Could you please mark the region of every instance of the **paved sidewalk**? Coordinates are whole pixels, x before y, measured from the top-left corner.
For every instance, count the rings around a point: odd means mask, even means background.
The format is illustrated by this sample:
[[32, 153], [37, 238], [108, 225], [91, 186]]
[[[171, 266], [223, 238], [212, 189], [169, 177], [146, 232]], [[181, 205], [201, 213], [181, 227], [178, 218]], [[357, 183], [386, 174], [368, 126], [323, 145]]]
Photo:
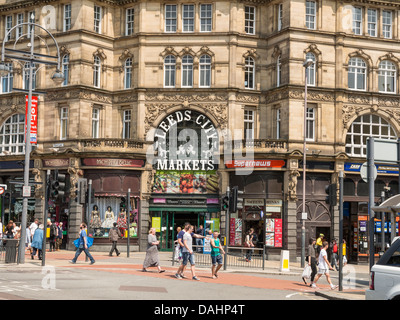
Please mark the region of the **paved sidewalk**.
[[[237, 273], [250, 274], [279, 275], [283, 275], [291, 277], [296, 281], [302, 284], [301, 275], [303, 270], [299, 263], [293, 262], [289, 263], [289, 271], [280, 271], [280, 261], [273, 261], [267, 260], [265, 263], [265, 269], [258, 268], [236, 267], [238, 268], [229, 267], [223, 272], [233, 274]], [[146, 254], [145, 252], [131, 252], [128, 259], [126, 252], [122, 252], [119, 257], [114, 256], [112, 257], [108, 256], [108, 252], [93, 252], [91, 253], [96, 261], [95, 266], [97, 267], [115, 265], [115, 269], [130, 265], [137, 265], [139, 268], [143, 262]], [[340, 292], [337, 290], [331, 290], [324, 285], [320, 288], [314, 291], [316, 295], [332, 300], [365, 300], [365, 290], [368, 286], [359, 286], [355, 289], [346, 289]], [[56, 252], [46, 252], [46, 265], [51, 265], [55, 267], [70, 267], [69, 261], [74, 257], [75, 251], [70, 251], [63, 250]], [[169, 269], [177, 268], [180, 262], [175, 262], [172, 267], [172, 252], [159, 252], [160, 265]], [[31, 268], [35, 266], [40, 267], [42, 262], [36, 258], [32, 261], [29, 255], [26, 255], [25, 264], [12, 265], [0, 263], [0, 270], [2, 267], [25, 268], [23, 267]], [[369, 269], [367, 265], [349, 265], [354, 273], [364, 275], [369, 273]], [[76, 266], [83, 267], [89, 265], [89, 261], [85, 263], [85, 256], [83, 252], [77, 262]], [[196, 265], [196, 270], [208, 272], [210, 267]], [[337, 278], [337, 272], [333, 270], [332, 275]], [[326, 283], [325, 279], [321, 279], [321, 283]]]

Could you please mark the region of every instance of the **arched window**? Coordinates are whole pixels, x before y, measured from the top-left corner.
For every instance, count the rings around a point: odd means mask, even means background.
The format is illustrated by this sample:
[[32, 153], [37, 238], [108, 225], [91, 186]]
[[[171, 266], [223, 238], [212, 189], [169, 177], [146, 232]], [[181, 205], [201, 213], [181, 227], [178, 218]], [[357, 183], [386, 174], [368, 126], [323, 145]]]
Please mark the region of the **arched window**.
[[202, 56], [201, 56], [199, 61], [200, 75], [200, 87], [210, 87], [211, 85], [211, 57], [208, 55], [204, 55]]
[[376, 115], [368, 114], [359, 117], [353, 122], [347, 134], [346, 139], [346, 153], [351, 156], [357, 156], [366, 157], [366, 150], [367, 138], [370, 137], [385, 139], [396, 140], [397, 136], [390, 124], [380, 117]]
[[14, 114], [6, 120], [0, 129], [0, 154], [23, 154], [25, 149], [24, 147], [25, 145], [24, 140], [25, 114]]
[[388, 60], [385, 60], [380, 62], [379, 66], [378, 75], [378, 88], [379, 92], [390, 93], [395, 93], [396, 91], [396, 77], [397, 71], [396, 67], [394, 63]]
[[348, 69], [348, 88], [350, 89], [357, 90], [361, 90], [365, 91], [366, 89], [366, 78], [367, 66], [364, 60], [360, 58], [356, 57], [354, 57], [349, 60]]
[[193, 57], [189, 55], [185, 55], [182, 59], [182, 87], [192, 87], [193, 85]]
[[164, 60], [164, 87], [175, 87], [175, 83], [176, 65], [176, 60], [174, 56], [172, 55], [168, 55]]
[[308, 52], [306, 55], [306, 61], [308, 60], [312, 60], [314, 63], [307, 67], [309, 68], [306, 69], [307, 75], [307, 85], [311, 86], [315, 86], [316, 84], [316, 60], [315, 56], [312, 52]]
[[247, 57], [245, 60], [245, 88], [250, 89], [254, 89], [255, 69], [255, 63], [253, 58], [251, 57]]
[[62, 59], [62, 71], [64, 75], [64, 80], [62, 84], [64, 86], [68, 85], [69, 83], [69, 54], [65, 54]]
[[101, 61], [99, 57], [98, 55], [94, 56], [94, 60], [93, 77], [93, 83], [94, 87], [99, 88], [100, 88], [101, 69]]
[[124, 89], [130, 89], [132, 84], [132, 58], [127, 58], [125, 62], [124, 71]]

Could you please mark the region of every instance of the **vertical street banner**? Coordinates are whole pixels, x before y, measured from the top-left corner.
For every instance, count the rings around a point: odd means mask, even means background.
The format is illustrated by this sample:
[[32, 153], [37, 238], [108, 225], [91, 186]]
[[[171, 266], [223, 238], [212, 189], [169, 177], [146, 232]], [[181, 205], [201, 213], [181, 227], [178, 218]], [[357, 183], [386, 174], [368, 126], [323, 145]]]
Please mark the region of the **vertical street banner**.
[[[36, 96], [32, 96], [31, 113], [31, 120], [30, 118], [31, 123], [30, 142], [32, 144], [36, 144], [37, 142], [37, 122], [38, 103], [38, 99]], [[27, 127], [28, 111], [28, 96], [26, 96], [26, 103], [25, 124], [25, 138], [26, 136]]]

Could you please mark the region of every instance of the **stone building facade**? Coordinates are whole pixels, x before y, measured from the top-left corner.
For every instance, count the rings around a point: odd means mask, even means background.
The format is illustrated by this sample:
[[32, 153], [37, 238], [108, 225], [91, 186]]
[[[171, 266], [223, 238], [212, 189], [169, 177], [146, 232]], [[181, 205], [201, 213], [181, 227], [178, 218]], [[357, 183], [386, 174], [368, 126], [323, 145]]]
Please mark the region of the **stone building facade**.
[[[325, 185], [337, 181], [339, 171], [345, 171], [347, 187], [345, 235], [357, 261], [359, 257], [359, 215], [368, 196], [362, 192], [363, 184], [356, 170], [348, 169], [365, 161], [366, 136], [371, 135], [381, 138], [397, 139], [400, 130], [399, 117], [398, 73], [400, 53], [395, 44], [399, 42], [399, 3], [395, 1], [280, 0], [230, 1], [79, 1], [0, 1], [0, 34], [5, 35], [10, 28], [34, 15], [34, 22], [49, 30], [58, 42], [63, 70], [67, 76], [61, 87], [56, 87], [49, 78], [54, 68], [42, 68], [36, 72], [36, 89], [48, 92], [39, 96], [38, 144], [32, 153], [32, 178], [42, 182], [48, 169], [67, 173], [75, 183], [83, 179], [92, 180], [95, 198], [90, 208], [71, 200], [54, 204], [54, 217], [67, 219], [69, 239], [75, 239], [81, 219], [89, 221], [93, 205], [98, 203], [104, 220], [104, 209], [111, 205], [118, 216], [120, 198], [130, 189], [137, 222], [134, 250], [145, 250], [147, 230], [154, 223], [159, 223], [165, 249], [170, 249], [176, 227], [188, 218], [195, 224], [213, 222], [225, 236], [226, 216], [219, 201], [228, 187], [238, 186], [244, 193], [244, 209], [232, 214], [228, 224], [238, 222], [242, 229], [236, 235], [231, 229], [227, 237], [232, 245], [240, 245], [248, 228], [256, 228], [262, 243], [267, 241], [271, 258], [278, 255], [281, 249], [289, 250], [293, 259], [300, 257], [304, 97], [305, 81], [304, 61], [311, 58], [315, 63], [308, 70], [307, 149], [307, 238], [324, 232], [330, 240], [338, 235], [338, 211], [325, 203]], [[218, 180], [218, 189], [208, 192], [189, 195], [154, 191], [156, 179], [171, 181], [145, 160], [148, 150], [154, 143], [154, 131], [174, 114], [187, 111], [208, 119], [223, 138], [225, 130], [242, 129], [232, 145], [231, 160], [242, 159], [232, 151], [254, 152], [255, 162], [228, 162], [224, 142], [219, 143], [219, 164], [212, 173]], [[0, 132], [1, 175], [3, 183], [22, 175], [21, 167], [15, 164], [23, 158], [23, 152], [12, 149], [13, 142], [6, 142], [6, 132]], [[9, 78], [2, 80], [0, 127], [15, 121], [11, 116], [24, 113], [25, 99], [23, 94], [9, 91]], [[389, 186], [397, 193], [397, 173], [387, 170], [379, 173], [380, 186]], [[13, 61], [13, 87], [22, 88], [26, 79], [24, 67]], [[34, 203], [36, 216], [42, 217], [44, 209], [43, 189], [36, 189]], [[55, 53], [55, 46], [46, 47], [36, 40], [41, 53]], [[12, 47], [18, 35], [14, 33], [5, 45]], [[22, 49], [29, 41], [23, 37], [16, 46]], [[240, 174], [250, 165], [256, 166], [247, 174]], [[188, 198], [199, 200], [187, 207]], [[192, 179], [198, 173], [191, 168]]]

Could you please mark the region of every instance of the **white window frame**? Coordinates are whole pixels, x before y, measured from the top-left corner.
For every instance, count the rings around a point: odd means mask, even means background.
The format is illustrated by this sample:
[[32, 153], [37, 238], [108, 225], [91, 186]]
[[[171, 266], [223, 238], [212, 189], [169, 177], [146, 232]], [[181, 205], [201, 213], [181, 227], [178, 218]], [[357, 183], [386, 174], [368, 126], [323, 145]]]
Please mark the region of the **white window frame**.
[[366, 114], [358, 117], [351, 125], [347, 133], [346, 138], [346, 144], [345, 146], [347, 154], [354, 157], [366, 157], [366, 143], [367, 137], [373, 137], [379, 139], [397, 140], [397, 136], [395, 131], [393, 127], [384, 119], [377, 115], [370, 114]]
[[316, 20], [317, 6], [316, 1], [314, 1], [306, 0], [306, 5], [305, 10], [306, 8], [305, 17], [305, 24], [307, 29], [314, 30], [316, 29]]
[[9, 15], [5, 17], [5, 33], [6, 41], [12, 40], [11, 39], [12, 34], [10, 32], [6, 38], [8, 31], [10, 31], [13, 26], [12, 15]]
[[282, 68], [281, 63], [281, 56], [280, 54], [277, 58], [276, 65], [276, 83], [277, 85], [275, 86], [279, 87], [281, 84], [281, 66]]
[[130, 139], [131, 133], [131, 129], [132, 111], [130, 110], [123, 110], [123, 125], [122, 138], [125, 139]]
[[255, 110], [244, 109], [244, 139], [247, 140], [254, 140], [255, 136]]
[[213, 5], [211, 4], [200, 4], [200, 32], [211, 32], [212, 30], [212, 21], [213, 9]]
[[279, 108], [280, 109], [276, 109], [276, 139], [281, 139], [281, 109]]
[[100, 6], [94, 5], [94, 31], [99, 34], [103, 33], [102, 32], [102, 7]]
[[245, 58], [245, 72], [244, 87], [247, 89], [254, 89], [255, 87], [255, 61], [253, 57], [249, 56]]
[[[172, 55], [169, 55], [164, 58], [164, 87], [167, 88], [174, 88], [176, 84], [176, 57]], [[171, 60], [173, 57], [173, 61]]]
[[[32, 11], [28, 13], [28, 21], [32, 23], [35, 23], [35, 11]], [[29, 26], [27, 27], [28, 29], [27, 33], [28, 37], [30, 37], [31, 31], [29, 27]]]
[[186, 55], [182, 57], [182, 61], [181, 65], [182, 75], [181, 81], [182, 87], [189, 88], [193, 87], [193, 57], [190, 55]]
[[310, 59], [315, 62], [306, 68], [307, 76], [307, 85], [310, 86], [315, 86], [316, 84], [316, 58], [314, 53], [310, 52], [309, 51], [306, 55], [306, 61]]
[[132, 58], [128, 58], [125, 60], [124, 67], [124, 89], [131, 89], [132, 87], [132, 74], [133, 62]]
[[367, 27], [368, 31], [368, 35], [372, 37], [377, 37], [377, 28], [378, 14], [376, 9], [368, 9], [368, 25]]
[[134, 32], [134, 8], [127, 8], [126, 10], [126, 14], [125, 19], [126, 17], [125, 24], [125, 35], [128, 36], [133, 34]]
[[101, 60], [99, 56], [95, 55], [94, 58], [93, 77], [93, 83], [94, 87], [99, 88], [100, 88], [101, 84]]
[[199, 62], [199, 87], [211, 87], [211, 61], [212, 61], [210, 56], [205, 54], [200, 57]]
[[16, 28], [16, 37], [17, 39], [23, 35], [23, 25], [21, 25], [24, 21], [24, 14], [22, 13], [18, 13], [17, 16], [17, 25], [20, 25], [19, 27]]
[[60, 110], [60, 140], [66, 140], [68, 135], [68, 124], [69, 112], [69, 108], [67, 107], [62, 107]]
[[306, 116], [306, 141], [315, 141], [315, 134], [316, 108], [312, 107], [307, 107]]
[[278, 3], [277, 10], [277, 23], [278, 23], [277, 27], [277, 31], [281, 31], [282, 29], [283, 23], [282, 25], [283, 13], [283, 5], [281, 2], [279, 5]]
[[21, 113], [22, 114], [15, 114], [6, 119], [6, 120], [0, 127], [0, 155], [17, 154], [25, 154], [25, 114]]
[[195, 5], [193, 4], [183, 4], [182, 7], [182, 32], [189, 33], [194, 32], [195, 24]]
[[352, 26], [353, 33], [356, 35], [362, 35], [363, 31], [363, 9], [360, 7], [353, 7], [352, 18], [353, 19]]
[[256, 15], [256, 7], [252, 6], [245, 6], [245, 33], [251, 35], [255, 35], [255, 31]]
[[384, 10], [382, 12], [382, 33], [383, 37], [387, 39], [391, 39], [392, 38], [393, 20], [393, 15], [392, 11]]
[[65, 32], [71, 29], [71, 4], [65, 4], [63, 7], [63, 31]]
[[[350, 58], [348, 66], [348, 88], [352, 90], [361, 91], [366, 91], [367, 81], [367, 65], [365, 61], [361, 58], [357, 57], [352, 57], [354, 58]], [[362, 89], [358, 88], [359, 83], [359, 79], [358, 77], [362, 74], [364, 78], [362, 83], [363, 87]], [[354, 87], [350, 87], [350, 75], [354, 73]]]
[[98, 107], [93, 107], [92, 112], [92, 138], [97, 139], [99, 138], [100, 120], [100, 108]]
[[6, 63], [6, 65], [9, 69], [9, 71], [7, 75], [3, 77], [1, 77], [1, 93], [8, 93], [12, 92], [13, 82], [13, 64], [11, 63]]
[[[388, 60], [384, 60], [380, 62], [378, 69], [378, 88], [379, 92], [386, 93], [392, 93], [392, 94], [396, 93], [397, 88], [396, 84], [397, 76], [397, 70], [396, 66], [392, 61]], [[392, 82], [393, 84], [393, 88], [392, 90], [388, 90], [388, 85]], [[383, 84], [383, 89], [382, 89], [380, 84]]]
[[172, 33], [176, 33], [177, 29], [177, 5], [171, 4], [166, 4], [165, 7], [165, 32]]
[[69, 84], [69, 64], [70, 56], [69, 54], [65, 54], [62, 58], [62, 70], [64, 77], [64, 79], [62, 83], [62, 86], [65, 86]]

